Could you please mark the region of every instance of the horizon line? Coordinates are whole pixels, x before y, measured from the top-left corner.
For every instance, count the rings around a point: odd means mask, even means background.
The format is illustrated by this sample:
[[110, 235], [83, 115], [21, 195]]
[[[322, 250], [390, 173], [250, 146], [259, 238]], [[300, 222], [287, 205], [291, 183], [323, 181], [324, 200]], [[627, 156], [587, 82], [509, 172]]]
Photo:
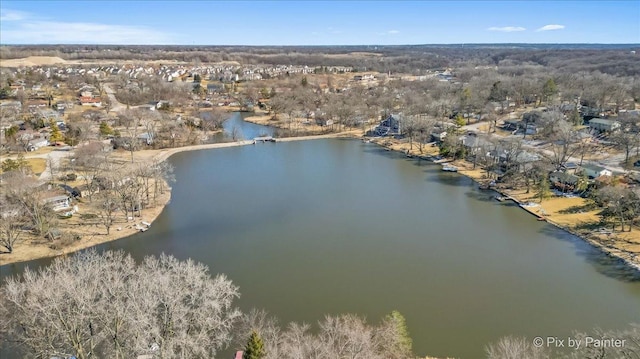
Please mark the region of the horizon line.
[[458, 46], [471, 45], [475, 46], [480, 45], [605, 45], [628, 46], [640, 46], [640, 43], [604, 43], [598, 42], [590, 43], [586, 42], [564, 43], [545, 43], [513, 42], [503, 43], [475, 42], [467, 42], [463, 43], [434, 43], [412, 44], [338, 44], [329, 45], [327, 44], [319, 45], [304, 45], [300, 44], [294, 45], [259, 45], [231, 44], [119, 44], [115, 43], [109, 44], [83, 43], [67, 43], [35, 44], [21, 43], [9, 44], [5, 43], [0, 45], [0, 47], [19, 46], [111, 46], [121, 46], [125, 47], [132, 46], [170, 46], [174, 47], [183, 46], [212, 47], [348, 47], [389, 47], [412, 46]]

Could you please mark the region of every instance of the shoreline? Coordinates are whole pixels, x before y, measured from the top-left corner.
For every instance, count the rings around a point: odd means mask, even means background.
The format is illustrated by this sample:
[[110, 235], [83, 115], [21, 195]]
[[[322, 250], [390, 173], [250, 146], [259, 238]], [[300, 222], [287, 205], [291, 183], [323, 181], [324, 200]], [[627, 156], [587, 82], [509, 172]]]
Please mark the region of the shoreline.
[[[540, 210], [541, 206], [531, 207], [520, 206], [520, 204], [531, 201], [526, 199], [524, 194], [517, 194], [518, 190], [513, 190], [497, 188], [490, 189], [502, 196], [510, 197], [519, 208], [528, 212], [537, 218], [543, 218], [548, 223], [553, 226], [579, 238], [602, 253], [606, 255], [622, 261], [627, 268], [640, 272], [640, 252], [634, 253], [617, 248], [608, 246], [604, 241], [616, 241], [616, 239], [610, 238], [600, 238], [592, 234], [581, 233], [573, 228], [568, 224], [563, 224], [549, 218], [549, 215], [542, 215], [535, 210]], [[400, 143], [383, 138], [371, 142], [385, 149], [405, 154], [410, 154], [414, 158], [418, 158], [434, 162], [430, 157], [434, 155], [436, 151], [432, 147], [430, 152], [424, 153], [419, 153], [414, 145], [413, 150], [409, 150], [407, 144]], [[484, 170], [479, 167], [475, 169], [467, 169], [474, 164], [465, 160], [445, 161], [461, 168], [457, 173], [470, 179], [477, 185], [482, 185], [489, 180], [481, 177]], [[542, 205], [548, 204], [553, 198], [545, 200]], [[618, 235], [630, 232], [615, 232], [614, 234]], [[621, 242], [625, 239], [617, 239]], [[584, 213], [584, 215], [589, 215], [589, 213]]]
[[[154, 207], [145, 209], [140, 217], [136, 217], [133, 221], [119, 222], [113, 226], [111, 232], [107, 235], [102, 227], [87, 226], [85, 235], [90, 239], [85, 238], [59, 249], [53, 249], [49, 247], [52, 243], [44, 239], [33, 244], [28, 244], [23, 248], [18, 247], [13, 253], [6, 253], [0, 254], [0, 266], [8, 265], [47, 258], [53, 258], [66, 255], [102, 244], [114, 241], [134, 235], [140, 231], [135, 227], [143, 221], [152, 224], [157, 219], [171, 199], [172, 189], [167, 183], [167, 190], [160, 197]], [[254, 140], [243, 140], [241, 141], [205, 144], [156, 150], [144, 150], [135, 152], [135, 161], [150, 161], [164, 162], [175, 153], [212, 149], [254, 145]], [[332, 138], [355, 138], [351, 133], [331, 133], [323, 135], [290, 137], [286, 138], [278, 138], [276, 142], [288, 142]]]
[[[0, 255], [0, 266], [45, 258], [57, 257], [130, 236], [139, 232], [135, 228], [136, 222], [145, 221], [152, 224], [162, 212], [170, 201], [171, 195], [171, 186], [167, 190], [156, 205], [143, 214], [137, 221], [127, 222], [125, 227], [118, 231], [113, 231], [108, 235], [100, 235], [95, 232], [88, 241], [81, 241], [72, 245], [59, 250], [51, 249], [47, 246], [30, 251], [30, 255], [8, 254]], [[640, 271], [640, 255], [607, 246], [602, 239], [584, 234], [544, 216], [545, 221], [557, 228], [575, 236], [581, 239], [604, 254], [621, 260], [629, 268]], [[156, 150], [146, 150], [135, 152], [139, 160], [165, 161], [174, 154], [184, 152], [251, 145], [255, 144], [253, 140], [243, 140], [242, 141], [206, 144]], [[287, 142], [333, 138], [350, 138], [355, 139], [362, 138], [362, 130], [352, 130], [354, 131], [336, 132], [327, 134], [278, 138], [276, 142]], [[408, 153], [415, 157], [428, 160], [433, 153], [433, 148], [427, 147], [428, 153], [417, 153], [416, 148], [410, 151], [403, 148], [403, 144], [394, 143], [388, 144], [389, 139], [381, 138], [370, 142], [386, 149], [401, 153]], [[520, 196], [505, 189], [493, 188], [491, 190], [503, 196], [507, 196], [519, 205], [525, 202]], [[457, 173], [471, 179], [474, 183], [482, 185], [482, 178], [478, 178], [478, 174], [466, 169], [457, 172]], [[529, 207], [518, 206], [538, 218], [542, 216]], [[265, 116], [252, 116], [244, 119], [248, 122], [258, 123], [262, 122], [254, 119]], [[468, 162], [464, 160], [459, 160], [454, 163], [466, 167]], [[14, 255], [8, 259], [3, 257], [7, 255]]]

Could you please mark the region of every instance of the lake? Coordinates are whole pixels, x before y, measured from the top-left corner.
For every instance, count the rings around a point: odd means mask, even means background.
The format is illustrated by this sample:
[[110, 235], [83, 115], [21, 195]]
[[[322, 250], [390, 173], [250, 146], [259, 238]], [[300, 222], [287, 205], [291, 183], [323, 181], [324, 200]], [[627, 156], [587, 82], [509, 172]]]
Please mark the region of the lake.
[[[442, 172], [438, 165], [405, 157], [356, 140], [334, 139], [262, 144], [175, 154], [169, 160], [175, 167], [172, 200], [147, 232], [99, 246], [100, 250], [123, 249], [137, 258], [164, 253], [205, 263], [214, 273], [223, 272], [239, 287], [242, 296], [237, 303], [241, 309], [262, 308], [278, 317], [281, 323], [292, 321], [314, 323], [327, 314], [358, 313], [374, 323], [393, 310], [399, 310], [406, 318], [416, 354], [468, 358], [483, 357], [485, 345], [505, 335], [566, 337], [576, 330], [625, 328], [629, 322], [640, 323], [640, 284], [637, 273], [608, 258], [578, 238], [541, 221], [516, 206], [491, 200], [492, 193], [478, 191], [471, 180], [457, 174]], [[2, 267], [3, 274], [22, 270], [22, 264]], [[232, 120], [248, 128], [243, 131], [249, 133], [252, 127], [237, 116]], [[43, 264], [49, 261], [34, 261], [30, 266]]]

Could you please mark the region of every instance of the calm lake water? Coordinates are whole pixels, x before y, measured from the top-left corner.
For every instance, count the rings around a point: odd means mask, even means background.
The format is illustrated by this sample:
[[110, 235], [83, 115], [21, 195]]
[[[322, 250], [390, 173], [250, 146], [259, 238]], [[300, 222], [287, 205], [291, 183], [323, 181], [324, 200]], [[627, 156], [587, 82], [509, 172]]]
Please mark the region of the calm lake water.
[[[374, 322], [395, 309], [405, 315], [417, 354], [466, 358], [484, 357], [484, 345], [506, 335], [567, 337], [575, 330], [624, 328], [631, 322], [640, 323], [640, 283], [637, 276], [577, 238], [542, 222], [516, 207], [491, 200], [491, 193], [481, 192], [465, 177], [440, 171], [438, 165], [409, 159], [360, 141], [335, 139], [277, 143], [180, 153], [170, 158], [176, 175], [171, 202], [147, 232], [100, 246], [100, 250], [123, 249], [137, 258], [165, 253], [206, 263], [214, 273], [226, 273], [243, 294], [237, 303], [242, 309], [263, 308], [279, 318], [282, 323], [292, 321], [314, 323], [326, 314], [359, 313]], [[2, 267], [3, 274], [22, 271], [22, 264]], [[34, 261], [30, 265], [40, 265], [48, 261]]]

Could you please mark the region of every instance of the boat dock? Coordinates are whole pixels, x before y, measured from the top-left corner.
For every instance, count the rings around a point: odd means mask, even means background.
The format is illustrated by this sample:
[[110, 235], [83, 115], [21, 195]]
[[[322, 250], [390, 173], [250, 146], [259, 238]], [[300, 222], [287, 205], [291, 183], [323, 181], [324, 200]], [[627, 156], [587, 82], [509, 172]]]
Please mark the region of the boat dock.
[[253, 140], [253, 144], [255, 144], [258, 142], [263, 142], [261, 143], [270, 142], [276, 142], [275, 138], [274, 138], [271, 136], [262, 136], [260, 137], [255, 137]]

